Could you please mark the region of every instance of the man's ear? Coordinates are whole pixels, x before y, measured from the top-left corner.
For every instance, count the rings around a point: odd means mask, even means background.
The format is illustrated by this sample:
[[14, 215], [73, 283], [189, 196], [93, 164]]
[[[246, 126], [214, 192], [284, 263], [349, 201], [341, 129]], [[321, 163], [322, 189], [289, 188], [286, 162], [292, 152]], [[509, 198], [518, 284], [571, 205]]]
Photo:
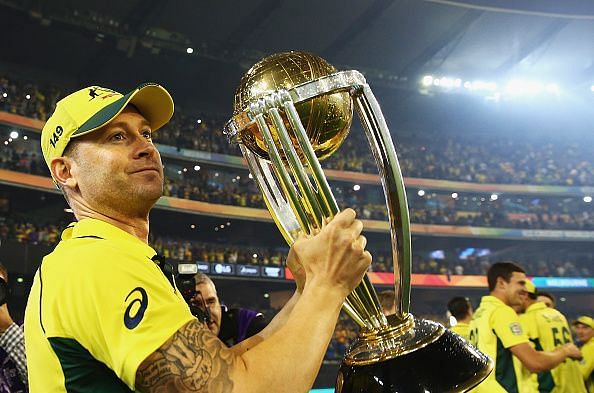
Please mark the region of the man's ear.
[[506, 282], [503, 277], [497, 277], [496, 288], [503, 288]]
[[67, 187], [73, 189], [77, 186], [77, 182], [72, 173], [72, 169], [73, 161], [68, 157], [63, 156], [52, 159], [50, 164], [50, 168], [51, 174], [54, 179], [61, 188]]

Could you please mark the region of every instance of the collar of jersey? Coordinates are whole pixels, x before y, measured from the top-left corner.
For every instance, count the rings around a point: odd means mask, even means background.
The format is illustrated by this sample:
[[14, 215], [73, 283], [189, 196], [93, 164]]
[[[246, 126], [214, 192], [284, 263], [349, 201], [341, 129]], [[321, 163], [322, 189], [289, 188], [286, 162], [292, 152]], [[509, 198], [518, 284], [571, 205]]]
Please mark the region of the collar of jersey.
[[541, 309], [545, 309], [547, 308], [546, 304], [545, 304], [541, 302], [535, 302], [526, 309], [526, 313]]
[[63, 231], [61, 238], [63, 241], [76, 238], [98, 238], [103, 239], [121, 244], [128, 248], [145, 255], [150, 259], [156, 254], [155, 250], [147, 244], [143, 242], [139, 239], [125, 231], [111, 224], [97, 219], [90, 218], [86, 218], [82, 220], [71, 224]]
[[501, 305], [506, 305], [503, 301], [496, 297], [491, 295], [487, 295], [482, 298], [482, 300], [490, 302], [497, 303]]

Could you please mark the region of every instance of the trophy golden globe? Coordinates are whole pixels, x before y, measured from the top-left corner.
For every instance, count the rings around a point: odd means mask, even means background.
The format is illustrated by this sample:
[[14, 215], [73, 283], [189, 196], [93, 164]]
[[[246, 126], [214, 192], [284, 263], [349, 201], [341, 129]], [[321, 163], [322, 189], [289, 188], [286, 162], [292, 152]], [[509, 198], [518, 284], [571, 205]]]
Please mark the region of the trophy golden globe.
[[343, 309], [360, 327], [359, 337], [344, 357], [335, 386], [337, 393], [411, 392], [464, 392], [481, 382], [492, 370], [493, 362], [463, 339], [435, 322], [415, 318], [410, 314], [411, 240], [407, 201], [403, 180], [390, 133], [378, 103], [361, 73], [354, 70], [339, 72], [322, 58], [303, 52], [286, 52], [270, 56], [257, 63], [244, 75], [235, 94], [233, 118], [225, 125], [224, 132], [231, 142], [238, 142], [253, 177], [258, 184], [271, 215], [286, 241], [291, 245], [300, 233], [311, 234], [320, 229], [324, 221], [338, 213], [339, 209], [320, 164], [320, 160], [329, 157], [339, 148], [349, 132], [355, 107], [364, 129], [381, 178], [389, 217], [397, 313], [388, 317], [384, 316], [375, 291], [367, 275], [345, 300]]

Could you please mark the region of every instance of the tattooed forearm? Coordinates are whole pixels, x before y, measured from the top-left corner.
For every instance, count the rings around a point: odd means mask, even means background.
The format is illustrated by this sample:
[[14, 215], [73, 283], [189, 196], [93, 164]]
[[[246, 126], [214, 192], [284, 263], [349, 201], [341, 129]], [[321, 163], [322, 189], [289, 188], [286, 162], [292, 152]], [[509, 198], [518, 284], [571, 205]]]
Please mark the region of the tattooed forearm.
[[136, 389], [143, 392], [230, 392], [234, 386], [230, 378], [230, 374], [233, 363], [234, 356], [217, 337], [195, 320], [187, 324], [177, 332], [161, 347], [146, 359], [139, 367], [136, 374]]

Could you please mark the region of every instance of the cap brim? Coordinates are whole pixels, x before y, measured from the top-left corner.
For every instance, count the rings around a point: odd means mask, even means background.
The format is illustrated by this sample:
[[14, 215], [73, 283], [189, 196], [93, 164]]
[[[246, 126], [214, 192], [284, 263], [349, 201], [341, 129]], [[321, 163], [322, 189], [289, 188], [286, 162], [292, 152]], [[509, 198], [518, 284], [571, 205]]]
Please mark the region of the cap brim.
[[594, 329], [594, 320], [590, 319], [592, 318], [587, 318], [581, 317], [572, 322], [572, 325], [576, 325], [580, 324]]
[[145, 83], [99, 111], [83, 124], [73, 133], [71, 137], [77, 137], [89, 133], [98, 129], [107, 124], [120, 114], [125, 107], [130, 104], [134, 105], [138, 110], [149, 122], [153, 131], [157, 130], [167, 123], [172, 117], [174, 110], [174, 104], [172, 98], [165, 88], [158, 84], [152, 83]]

